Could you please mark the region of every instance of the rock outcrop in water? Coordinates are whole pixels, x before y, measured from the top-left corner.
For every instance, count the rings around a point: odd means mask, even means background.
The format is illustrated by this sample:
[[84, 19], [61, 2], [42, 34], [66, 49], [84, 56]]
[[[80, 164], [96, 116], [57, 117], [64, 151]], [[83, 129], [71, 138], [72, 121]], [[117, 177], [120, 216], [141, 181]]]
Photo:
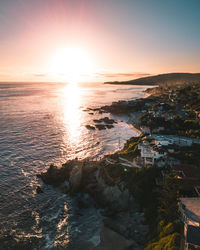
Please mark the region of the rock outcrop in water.
[[104, 130], [108, 128], [109, 129], [113, 128], [115, 126], [112, 124], [117, 123], [114, 119], [110, 119], [109, 117], [103, 117], [105, 118], [98, 119], [94, 119], [93, 121], [95, 124], [95, 126], [91, 125], [86, 125], [85, 127], [89, 130], [95, 130], [97, 128], [99, 130]]
[[[97, 208], [101, 208], [103, 217], [105, 215], [104, 226], [105, 226], [101, 234], [101, 243], [98, 247], [92, 249], [102, 249], [109, 245], [109, 237], [116, 238], [118, 234], [123, 240], [122, 245], [131, 247], [128, 249], [143, 249], [148, 228], [143, 222], [143, 214], [138, 209], [133, 194], [133, 190], [131, 190], [132, 178], [134, 174], [134, 169], [127, 167], [125, 172], [123, 166], [119, 164], [109, 164], [104, 157], [104, 159], [100, 161], [92, 161], [86, 160], [80, 161], [76, 159], [63, 164], [61, 168], [51, 165], [47, 171], [38, 175], [46, 184], [50, 184], [57, 187], [60, 187], [62, 191], [67, 192], [71, 195], [78, 197], [80, 197], [78, 204], [80, 209], [89, 207], [92, 202], [94, 203]], [[90, 198], [84, 199], [86, 192]], [[109, 231], [109, 235], [105, 234], [105, 232]], [[131, 239], [131, 241], [127, 241], [126, 239]]]
[[127, 208], [132, 198], [129, 189], [125, 186], [128, 184], [123, 181], [123, 178], [129, 178], [121, 165], [113, 167], [113, 166], [106, 165], [104, 160], [99, 162], [91, 161], [83, 161], [73, 160], [63, 164], [61, 168], [51, 165], [47, 171], [42, 173], [39, 175], [46, 184], [50, 184], [64, 189], [68, 182], [69, 186], [65, 188], [71, 194], [75, 194], [79, 192], [85, 192], [91, 195], [99, 206], [108, 206], [114, 210], [124, 209]]

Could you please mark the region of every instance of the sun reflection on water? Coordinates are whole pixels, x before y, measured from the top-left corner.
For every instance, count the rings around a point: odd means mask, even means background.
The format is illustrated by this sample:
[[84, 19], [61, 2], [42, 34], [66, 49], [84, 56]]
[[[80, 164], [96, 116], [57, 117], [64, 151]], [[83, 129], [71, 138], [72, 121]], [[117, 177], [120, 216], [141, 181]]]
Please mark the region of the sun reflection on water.
[[71, 83], [62, 89], [63, 99], [63, 120], [65, 127], [66, 125], [67, 133], [67, 138], [64, 138], [68, 141], [70, 141], [70, 145], [74, 147], [77, 145], [80, 140], [81, 132], [81, 127], [80, 129], [81, 121], [81, 113], [80, 109], [81, 93], [79, 86], [75, 83]]

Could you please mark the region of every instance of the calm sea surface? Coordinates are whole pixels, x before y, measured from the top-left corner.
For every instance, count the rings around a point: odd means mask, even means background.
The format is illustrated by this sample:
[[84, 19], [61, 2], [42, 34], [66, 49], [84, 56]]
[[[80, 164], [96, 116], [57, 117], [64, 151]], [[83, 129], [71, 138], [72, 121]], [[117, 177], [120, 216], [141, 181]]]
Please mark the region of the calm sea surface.
[[[89, 107], [93, 108], [102, 106], [106, 104], [110, 104], [114, 101], [135, 99], [146, 96], [142, 91], [147, 88], [143, 86], [129, 86], [94, 84], [83, 84], [75, 85], [44, 83], [0, 84], [0, 250], [5, 249], [88, 249], [89, 242], [98, 243], [99, 229], [102, 222], [98, 211], [93, 207], [79, 211], [76, 198], [72, 198], [49, 186], [44, 185], [41, 181], [37, 179], [36, 174], [44, 170], [52, 163], [59, 166], [68, 160], [77, 157], [81, 159], [88, 157], [93, 158], [99, 158], [106, 154], [117, 150], [122, 147], [124, 141], [135, 134], [125, 122], [125, 118], [105, 114], [101, 115], [97, 113], [92, 114], [84, 109]], [[113, 129], [88, 131], [84, 125], [94, 124], [92, 120], [107, 116], [119, 121]], [[36, 194], [36, 188], [39, 183], [43, 187], [44, 193]]]

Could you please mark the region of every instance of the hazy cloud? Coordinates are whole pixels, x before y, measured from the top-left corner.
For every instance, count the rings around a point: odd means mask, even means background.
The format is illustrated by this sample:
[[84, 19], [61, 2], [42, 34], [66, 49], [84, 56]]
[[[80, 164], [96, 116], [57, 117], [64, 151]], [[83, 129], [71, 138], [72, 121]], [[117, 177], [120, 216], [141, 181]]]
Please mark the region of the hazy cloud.
[[33, 75], [33, 76], [38, 77], [46, 77], [48, 75], [44, 74], [36, 73], [34, 74]]
[[149, 76], [152, 74], [146, 73], [135, 72], [133, 73], [98, 73], [99, 76], [107, 77], [111, 78], [120, 77], [131, 77], [136, 78]]

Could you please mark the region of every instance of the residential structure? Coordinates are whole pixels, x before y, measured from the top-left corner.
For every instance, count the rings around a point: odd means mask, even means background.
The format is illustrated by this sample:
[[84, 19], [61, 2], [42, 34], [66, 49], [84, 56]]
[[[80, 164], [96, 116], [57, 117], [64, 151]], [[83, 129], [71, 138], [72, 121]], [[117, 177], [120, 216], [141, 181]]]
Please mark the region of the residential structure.
[[143, 162], [145, 166], [150, 165], [154, 165], [155, 161], [166, 156], [168, 152], [161, 147], [156, 145], [155, 140], [147, 138], [147, 139], [142, 141], [138, 146], [138, 148], [141, 152], [141, 156], [143, 160]]
[[200, 249], [200, 198], [182, 198], [181, 197], [179, 206], [182, 218], [182, 220], [184, 224], [184, 248], [185, 250], [194, 249]]

